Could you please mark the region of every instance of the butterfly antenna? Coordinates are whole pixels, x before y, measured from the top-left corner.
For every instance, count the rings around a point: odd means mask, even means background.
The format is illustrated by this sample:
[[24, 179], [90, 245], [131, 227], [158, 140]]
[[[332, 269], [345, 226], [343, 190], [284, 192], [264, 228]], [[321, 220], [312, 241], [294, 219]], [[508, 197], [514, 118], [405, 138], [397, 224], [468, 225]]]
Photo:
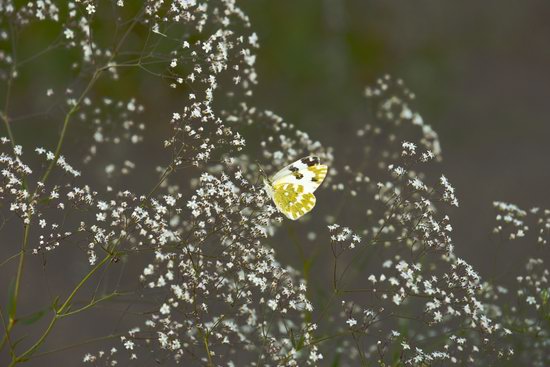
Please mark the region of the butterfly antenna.
[[258, 180], [258, 182], [261, 177], [267, 178], [267, 175], [263, 169], [260, 163], [258, 162], [260, 161], [255, 161], [255, 162], [258, 166], [258, 167], [260, 174], [260, 178], [259, 176]]

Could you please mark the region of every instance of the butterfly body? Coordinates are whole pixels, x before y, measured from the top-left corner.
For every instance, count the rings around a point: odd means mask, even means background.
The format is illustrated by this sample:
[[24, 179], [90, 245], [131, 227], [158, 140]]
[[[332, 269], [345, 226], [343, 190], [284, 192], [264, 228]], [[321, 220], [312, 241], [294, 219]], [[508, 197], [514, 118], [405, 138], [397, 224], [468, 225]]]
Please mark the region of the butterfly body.
[[326, 165], [322, 165], [319, 158], [315, 156], [307, 156], [287, 166], [274, 175], [272, 179], [266, 178], [264, 180], [265, 189], [275, 204], [278, 210], [290, 219], [297, 220], [305, 214], [312, 210], [316, 203], [316, 199], [313, 193], [322, 183], [327, 174], [328, 168]]

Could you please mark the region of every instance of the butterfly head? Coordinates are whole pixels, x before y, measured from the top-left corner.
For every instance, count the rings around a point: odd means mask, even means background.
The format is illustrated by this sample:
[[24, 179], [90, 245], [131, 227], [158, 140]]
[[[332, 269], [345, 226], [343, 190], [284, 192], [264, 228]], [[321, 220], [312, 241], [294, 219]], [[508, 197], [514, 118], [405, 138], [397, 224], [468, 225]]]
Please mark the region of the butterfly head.
[[264, 185], [265, 190], [269, 193], [268, 194], [271, 192], [272, 188], [272, 182], [268, 175], [265, 172], [257, 160], [256, 163], [258, 165], [258, 169], [260, 174], [260, 178]]
[[265, 182], [267, 181], [269, 184], [271, 181], [265, 172], [262, 167], [257, 160], [256, 163], [258, 165], [258, 169], [260, 174], [260, 178]]

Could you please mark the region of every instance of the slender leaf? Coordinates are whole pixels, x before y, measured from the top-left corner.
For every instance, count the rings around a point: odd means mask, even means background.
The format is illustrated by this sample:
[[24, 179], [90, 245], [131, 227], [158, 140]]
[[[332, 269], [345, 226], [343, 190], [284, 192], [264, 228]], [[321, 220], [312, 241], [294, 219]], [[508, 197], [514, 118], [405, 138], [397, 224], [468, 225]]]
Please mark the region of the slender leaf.
[[25, 325], [31, 325], [38, 321], [46, 314], [47, 310], [48, 309], [44, 309], [33, 313], [18, 320], [21, 323]]
[[331, 365], [331, 367], [339, 367], [340, 365], [340, 361], [341, 355], [340, 353], [336, 353], [334, 357], [333, 361]]
[[14, 348], [21, 342], [26, 339], [28, 335], [25, 335], [12, 342], [12, 348]]

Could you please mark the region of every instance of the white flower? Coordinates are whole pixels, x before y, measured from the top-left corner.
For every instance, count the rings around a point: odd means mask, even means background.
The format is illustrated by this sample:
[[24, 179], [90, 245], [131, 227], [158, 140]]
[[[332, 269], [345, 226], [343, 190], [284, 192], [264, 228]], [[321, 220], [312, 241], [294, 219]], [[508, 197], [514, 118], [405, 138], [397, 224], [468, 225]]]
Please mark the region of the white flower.
[[134, 342], [130, 340], [126, 340], [124, 343], [124, 347], [129, 350], [133, 350], [135, 345], [135, 343]]
[[94, 14], [96, 11], [95, 5], [91, 4], [88, 4], [86, 8], [87, 13], [90, 15]]
[[74, 33], [70, 28], [69, 30], [68, 28], [64, 30], [64, 34], [66, 39], [73, 39], [74, 37]]
[[164, 197], [165, 201], [168, 206], [174, 206], [176, 203], [176, 199], [169, 195], [165, 195]]

